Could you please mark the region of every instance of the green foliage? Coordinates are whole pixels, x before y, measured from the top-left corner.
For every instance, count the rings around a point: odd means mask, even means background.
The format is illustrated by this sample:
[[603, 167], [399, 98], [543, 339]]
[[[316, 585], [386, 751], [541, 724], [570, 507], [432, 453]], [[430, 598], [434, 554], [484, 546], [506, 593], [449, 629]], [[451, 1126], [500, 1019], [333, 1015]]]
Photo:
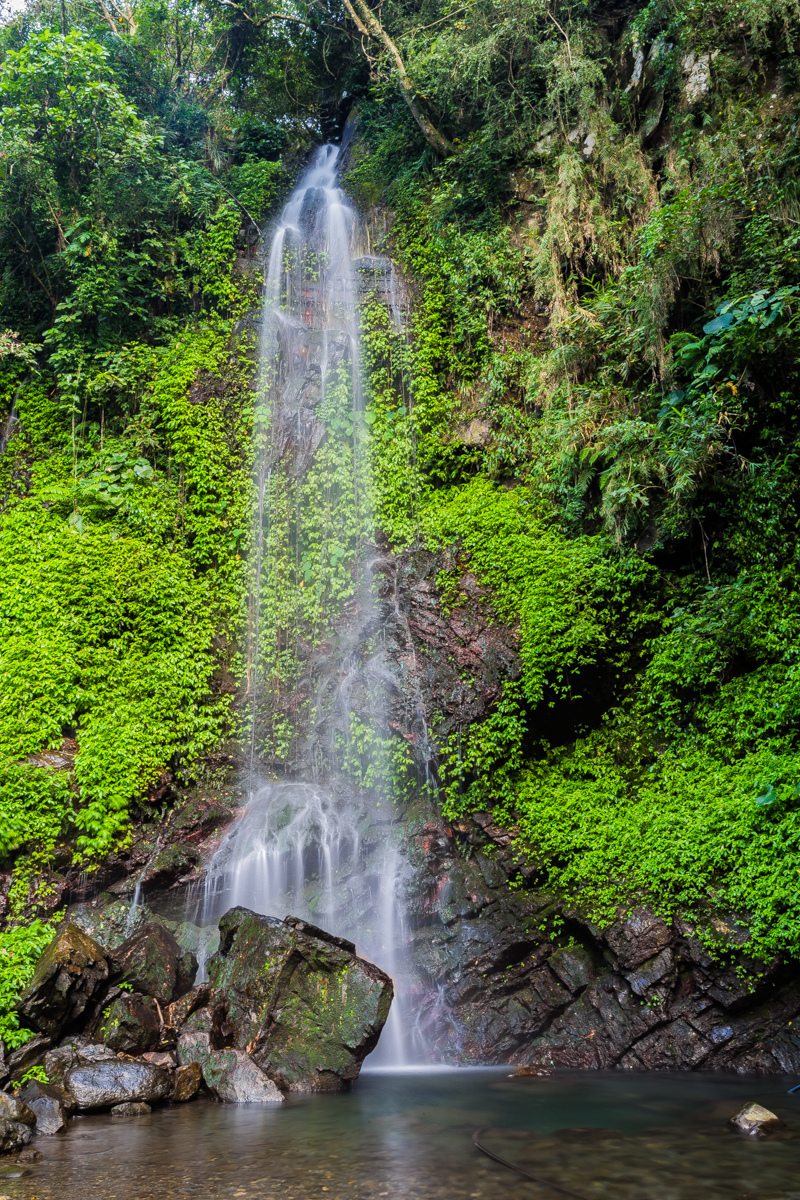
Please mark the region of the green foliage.
[[33, 1035], [31, 1031], [21, 1028], [13, 1007], [16, 997], [29, 981], [39, 957], [53, 937], [54, 928], [37, 919], [26, 925], [19, 925], [0, 932], [0, 1038], [8, 1048], [13, 1049], [29, 1040]]
[[227, 179], [231, 189], [256, 220], [260, 220], [273, 209], [285, 192], [288, 180], [286, 170], [280, 162], [252, 159], [230, 169]]

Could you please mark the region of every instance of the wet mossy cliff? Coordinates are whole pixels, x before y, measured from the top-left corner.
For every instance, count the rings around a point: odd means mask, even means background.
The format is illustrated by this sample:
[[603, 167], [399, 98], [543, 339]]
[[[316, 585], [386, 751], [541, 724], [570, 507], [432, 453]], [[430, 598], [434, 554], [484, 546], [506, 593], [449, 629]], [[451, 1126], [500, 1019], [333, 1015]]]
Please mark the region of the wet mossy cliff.
[[[800, 594], [798, 590], [799, 12], [789, 0], [609, 4], [477, 6], [466, 20], [396, 8], [386, 19], [451, 148], [435, 155], [387, 75], [343, 53], [335, 120], [349, 112], [344, 184], [364, 215], [362, 321], [366, 417], [354, 420], [341, 389], [307, 390], [328, 509], [305, 511], [300, 450], [287, 433], [268, 628], [248, 608], [259, 418], [255, 371], [258, 276], [251, 216], [267, 219], [308, 144], [229, 154], [183, 176], [158, 292], [130, 300], [125, 316], [96, 320], [104, 271], [87, 193], [69, 200], [88, 225], [65, 247], [50, 229], [60, 291], [28, 320], [24, 288], [3, 293], [3, 455], [0, 461], [0, 751], [3, 872], [2, 1034], [12, 1047], [24, 1038], [11, 1007], [62, 908], [105, 891], [181, 892], [194, 882], [240, 804], [249, 729], [260, 770], [276, 777], [298, 770], [315, 669], [347, 624], [361, 567], [365, 504], [353, 516], [349, 446], [369, 447], [374, 581], [392, 674], [390, 710], [377, 722], [360, 712], [358, 752], [342, 758], [353, 787], [389, 792], [410, 867], [403, 877], [411, 954], [421, 978], [420, 1019], [440, 1052], [467, 1060], [597, 1067], [800, 1071], [794, 1022], [800, 1010]], [[153, 224], [174, 197], [160, 157], [138, 202]], [[30, 78], [54, 72], [43, 41], [28, 49]], [[144, 136], [131, 111], [119, 106], [114, 127], [122, 140]], [[254, 636], [262, 672], [255, 709], [250, 688]], [[17, 76], [2, 77], [9, 108]]]

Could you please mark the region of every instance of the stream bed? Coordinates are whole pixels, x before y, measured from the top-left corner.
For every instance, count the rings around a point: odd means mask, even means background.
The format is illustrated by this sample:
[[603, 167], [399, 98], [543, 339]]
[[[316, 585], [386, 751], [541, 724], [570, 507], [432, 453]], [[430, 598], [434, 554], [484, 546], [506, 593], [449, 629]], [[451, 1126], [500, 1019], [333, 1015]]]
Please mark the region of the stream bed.
[[[475, 1129], [485, 1129], [482, 1140], [496, 1153], [582, 1196], [623, 1200], [800, 1200], [800, 1093], [786, 1093], [796, 1080], [704, 1074], [683, 1075], [563, 1072], [544, 1078], [509, 1078], [508, 1068], [367, 1070], [349, 1094], [293, 1097], [283, 1106], [220, 1105], [208, 1099], [159, 1109], [146, 1117], [123, 1119], [100, 1115], [72, 1119], [67, 1135], [34, 1139], [42, 1161], [22, 1166], [6, 1160], [0, 1168], [0, 1200], [149, 1200], [156, 1197], [197, 1198], [235, 1197], [259, 1200], [485, 1200], [497, 1197], [555, 1200], [559, 1192], [524, 1179], [480, 1154], [471, 1143]], [[728, 1130], [727, 1118], [750, 1099], [766, 1105], [786, 1122], [786, 1130], [760, 1142]]]

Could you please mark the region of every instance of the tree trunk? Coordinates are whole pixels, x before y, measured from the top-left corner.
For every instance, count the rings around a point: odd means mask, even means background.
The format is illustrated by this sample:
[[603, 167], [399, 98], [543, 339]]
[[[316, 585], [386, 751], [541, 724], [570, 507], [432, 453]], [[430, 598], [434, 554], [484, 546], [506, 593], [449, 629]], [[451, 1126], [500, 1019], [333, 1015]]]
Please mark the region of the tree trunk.
[[425, 139], [434, 150], [444, 158], [455, 152], [452, 144], [434, 125], [421, 109], [416, 100], [416, 90], [408, 74], [398, 49], [364, 0], [344, 0], [345, 7], [361, 32], [381, 44], [394, 60], [398, 73], [401, 93]]

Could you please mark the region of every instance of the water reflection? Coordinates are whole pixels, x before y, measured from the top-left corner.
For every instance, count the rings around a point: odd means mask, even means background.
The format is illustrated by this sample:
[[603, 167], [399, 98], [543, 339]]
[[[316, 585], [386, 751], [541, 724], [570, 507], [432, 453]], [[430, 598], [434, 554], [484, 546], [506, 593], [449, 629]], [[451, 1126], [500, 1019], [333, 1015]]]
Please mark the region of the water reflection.
[[[282, 1108], [216, 1105], [207, 1100], [160, 1110], [138, 1121], [89, 1116], [73, 1121], [66, 1136], [35, 1141], [44, 1158], [19, 1179], [3, 1172], [21, 1170], [9, 1161], [0, 1172], [0, 1194], [19, 1200], [147, 1200], [151, 1197], [246, 1197], [261, 1200], [372, 1200], [381, 1196], [409, 1200], [518, 1200], [557, 1195], [478, 1155], [471, 1142], [475, 1128], [489, 1128], [484, 1138], [495, 1151], [589, 1198], [612, 1200], [800, 1200], [800, 1098], [786, 1095], [787, 1081], [724, 1076], [649, 1076], [564, 1074], [549, 1078], [512, 1080], [496, 1068], [366, 1073], [349, 1095], [292, 1098]], [[745, 1101], [754, 1099], [773, 1109], [788, 1125], [784, 1137], [760, 1143], [728, 1132], [725, 1121]]]

